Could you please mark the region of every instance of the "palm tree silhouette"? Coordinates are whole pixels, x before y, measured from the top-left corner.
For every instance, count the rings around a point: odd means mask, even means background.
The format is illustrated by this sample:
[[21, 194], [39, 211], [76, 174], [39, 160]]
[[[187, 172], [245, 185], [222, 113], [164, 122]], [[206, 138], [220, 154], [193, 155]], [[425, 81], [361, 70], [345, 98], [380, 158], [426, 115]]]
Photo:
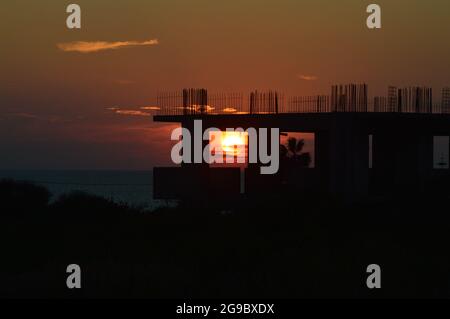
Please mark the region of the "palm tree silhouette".
[[311, 157], [309, 152], [302, 152], [305, 145], [305, 139], [300, 139], [298, 140], [294, 137], [290, 137], [285, 145], [280, 145], [280, 158], [289, 160], [295, 162], [302, 167], [309, 167], [311, 163]]

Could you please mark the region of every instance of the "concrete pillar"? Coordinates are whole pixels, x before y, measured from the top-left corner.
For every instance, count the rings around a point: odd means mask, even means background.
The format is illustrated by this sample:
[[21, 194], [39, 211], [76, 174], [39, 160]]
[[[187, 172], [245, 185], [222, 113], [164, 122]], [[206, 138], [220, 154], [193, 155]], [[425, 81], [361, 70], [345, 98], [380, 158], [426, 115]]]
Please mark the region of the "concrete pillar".
[[433, 160], [433, 136], [419, 132], [392, 130], [382, 131], [381, 129], [374, 133], [373, 154], [374, 159], [373, 164], [374, 175], [379, 193], [385, 195], [403, 193], [419, 193], [424, 191], [426, 183], [432, 174]]
[[326, 193], [329, 191], [330, 175], [330, 131], [318, 131], [314, 133], [314, 140], [315, 144], [314, 149], [315, 165], [315, 169], [317, 172], [319, 190]]
[[381, 130], [374, 132], [372, 142], [372, 163], [371, 190], [373, 191], [373, 195], [382, 195], [391, 193], [394, 188], [395, 173], [396, 165], [395, 166], [396, 143], [393, 137], [393, 132]]
[[419, 169], [418, 173], [419, 177], [419, 187], [421, 192], [426, 192], [429, 184], [432, 178], [433, 170], [433, 152], [434, 138], [432, 134], [421, 134], [418, 139], [418, 161]]
[[369, 177], [368, 160], [369, 142], [368, 133], [363, 124], [355, 122], [352, 116], [342, 116], [344, 117], [337, 116], [331, 128], [329, 148], [330, 156], [330, 168], [329, 172], [330, 180], [330, 193], [348, 202], [352, 202], [364, 199], [368, 196]]

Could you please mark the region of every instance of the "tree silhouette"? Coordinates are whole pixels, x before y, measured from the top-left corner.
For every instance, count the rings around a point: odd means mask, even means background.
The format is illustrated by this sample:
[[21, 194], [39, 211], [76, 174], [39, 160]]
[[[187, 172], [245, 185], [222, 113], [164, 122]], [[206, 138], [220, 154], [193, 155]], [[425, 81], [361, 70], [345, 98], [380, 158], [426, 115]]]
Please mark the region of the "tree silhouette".
[[309, 152], [303, 152], [303, 150], [305, 143], [304, 139], [300, 139], [298, 140], [294, 137], [290, 137], [285, 145], [280, 145], [280, 158], [286, 160], [294, 162], [302, 167], [309, 167], [311, 163], [311, 157]]

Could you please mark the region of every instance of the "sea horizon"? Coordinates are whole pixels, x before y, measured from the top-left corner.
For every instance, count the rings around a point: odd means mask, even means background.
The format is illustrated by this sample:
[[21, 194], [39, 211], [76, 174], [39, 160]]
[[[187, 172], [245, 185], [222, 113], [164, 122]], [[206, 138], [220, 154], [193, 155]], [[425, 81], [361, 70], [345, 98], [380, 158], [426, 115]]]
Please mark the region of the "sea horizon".
[[102, 169], [0, 169], [0, 180], [5, 179], [27, 182], [46, 187], [52, 193], [51, 202], [58, 199], [62, 195], [80, 191], [105, 198], [118, 203], [124, 203], [131, 206], [137, 206], [152, 209], [167, 204], [162, 201], [153, 200], [152, 196], [153, 190], [153, 174], [152, 170], [124, 170]]

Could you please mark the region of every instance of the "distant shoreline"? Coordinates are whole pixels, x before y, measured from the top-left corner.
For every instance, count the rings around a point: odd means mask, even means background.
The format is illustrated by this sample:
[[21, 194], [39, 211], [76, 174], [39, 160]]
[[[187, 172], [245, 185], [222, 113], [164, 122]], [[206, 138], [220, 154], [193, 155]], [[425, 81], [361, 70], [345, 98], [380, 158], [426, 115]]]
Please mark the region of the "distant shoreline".
[[141, 206], [151, 209], [167, 205], [162, 201], [157, 201], [153, 200], [153, 174], [151, 170], [144, 170], [140, 171], [132, 170], [58, 170], [0, 170], [0, 179], [11, 179], [17, 181], [27, 182], [46, 187], [52, 195], [52, 201], [64, 194], [79, 191], [109, 199], [118, 203], [124, 203], [134, 206]]

